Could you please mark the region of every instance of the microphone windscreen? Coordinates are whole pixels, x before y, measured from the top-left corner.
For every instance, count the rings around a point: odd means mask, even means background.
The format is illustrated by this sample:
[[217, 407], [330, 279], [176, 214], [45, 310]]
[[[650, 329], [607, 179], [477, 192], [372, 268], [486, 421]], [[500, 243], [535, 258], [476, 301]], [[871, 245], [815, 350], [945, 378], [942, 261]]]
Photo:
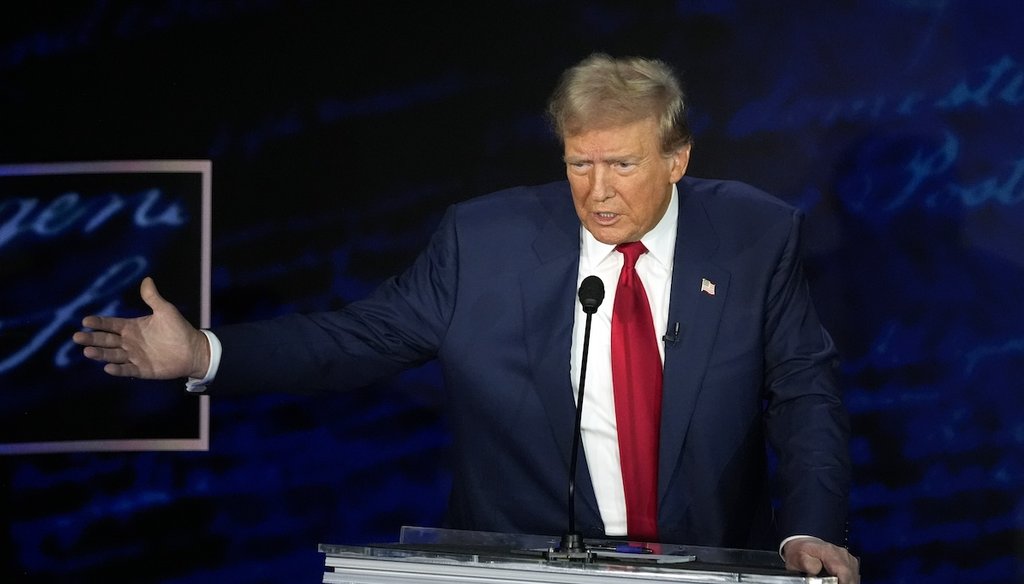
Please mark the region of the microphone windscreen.
[[605, 294], [604, 285], [601, 279], [593, 274], [585, 278], [582, 282], [579, 289], [578, 295], [583, 308], [584, 312], [591, 314], [595, 313], [602, 302]]

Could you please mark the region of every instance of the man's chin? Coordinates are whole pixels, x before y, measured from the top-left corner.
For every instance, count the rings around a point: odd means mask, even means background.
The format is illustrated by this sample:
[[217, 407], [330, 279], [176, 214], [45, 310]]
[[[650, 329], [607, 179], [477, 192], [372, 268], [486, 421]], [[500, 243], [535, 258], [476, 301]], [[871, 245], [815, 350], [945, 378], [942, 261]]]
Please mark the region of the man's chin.
[[629, 241], [629, 234], [620, 229], [616, 229], [600, 226], [587, 226], [588, 231], [593, 235], [596, 240], [607, 245], [617, 245]]

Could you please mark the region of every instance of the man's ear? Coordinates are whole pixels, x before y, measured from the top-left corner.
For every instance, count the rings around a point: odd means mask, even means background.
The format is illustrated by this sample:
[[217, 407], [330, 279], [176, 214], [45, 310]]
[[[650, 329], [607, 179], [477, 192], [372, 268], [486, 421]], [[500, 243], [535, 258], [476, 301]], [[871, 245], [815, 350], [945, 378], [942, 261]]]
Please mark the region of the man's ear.
[[680, 180], [685, 174], [689, 161], [691, 149], [691, 145], [687, 144], [669, 156], [671, 165], [670, 172], [671, 182], [674, 183]]

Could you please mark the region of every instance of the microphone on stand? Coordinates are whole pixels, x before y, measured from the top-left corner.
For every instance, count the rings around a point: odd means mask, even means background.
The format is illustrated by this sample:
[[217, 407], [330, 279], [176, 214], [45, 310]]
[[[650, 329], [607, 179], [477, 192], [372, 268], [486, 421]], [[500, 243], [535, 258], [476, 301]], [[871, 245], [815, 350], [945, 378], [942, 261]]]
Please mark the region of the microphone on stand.
[[545, 557], [550, 560], [573, 560], [589, 562], [593, 560], [593, 554], [586, 549], [582, 535], [576, 531], [575, 518], [575, 485], [581, 437], [581, 424], [592, 317], [604, 299], [605, 294], [603, 282], [599, 277], [592, 275], [583, 280], [577, 293], [584, 312], [586, 316], [576, 413], [568, 485], [568, 530], [562, 537], [558, 550], [549, 550]]

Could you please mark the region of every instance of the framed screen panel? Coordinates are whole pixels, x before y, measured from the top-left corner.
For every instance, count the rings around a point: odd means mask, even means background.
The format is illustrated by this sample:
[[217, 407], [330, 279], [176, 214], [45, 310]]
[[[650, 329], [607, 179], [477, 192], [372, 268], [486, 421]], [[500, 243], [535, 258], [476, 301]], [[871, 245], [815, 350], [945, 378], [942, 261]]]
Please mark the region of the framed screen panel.
[[186, 394], [181, 380], [155, 382], [108, 376], [99, 364], [85, 358], [70, 339], [86, 314], [138, 317], [150, 312], [139, 296], [139, 284], [146, 275], [153, 276], [160, 291], [191, 323], [208, 328], [210, 317], [211, 213], [211, 162], [210, 161], [111, 161], [12, 165], [0, 166], [0, 282], [0, 394], [0, 454], [89, 451], [200, 450], [208, 449], [209, 397]]

